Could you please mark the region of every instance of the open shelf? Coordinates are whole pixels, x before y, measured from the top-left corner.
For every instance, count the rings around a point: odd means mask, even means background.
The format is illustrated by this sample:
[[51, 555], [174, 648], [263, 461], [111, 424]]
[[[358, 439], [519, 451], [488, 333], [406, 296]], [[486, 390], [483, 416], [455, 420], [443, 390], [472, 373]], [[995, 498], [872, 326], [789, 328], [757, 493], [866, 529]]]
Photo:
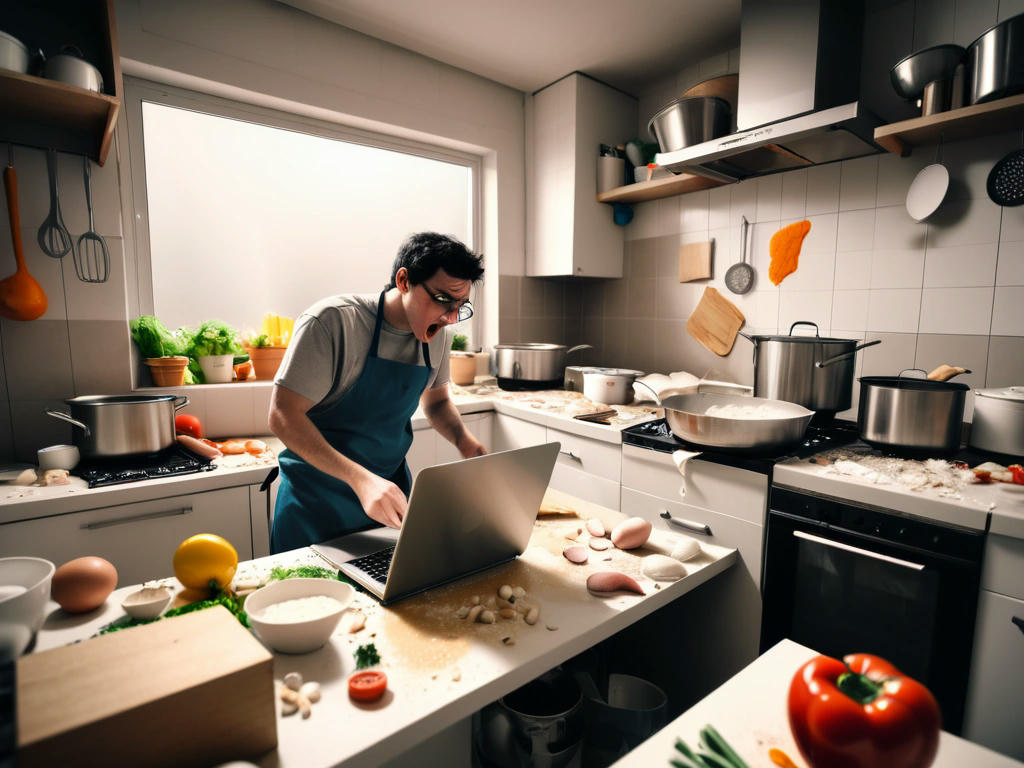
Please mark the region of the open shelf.
[[722, 185], [724, 182], [697, 175], [685, 174], [680, 174], [614, 188], [606, 192], [597, 195], [597, 201], [604, 203], [638, 203], [678, 195]]
[[991, 134], [1018, 129], [1024, 124], [1024, 93], [993, 101], [881, 126], [875, 129], [874, 138], [877, 143], [893, 153], [904, 154], [914, 147], [959, 139]]

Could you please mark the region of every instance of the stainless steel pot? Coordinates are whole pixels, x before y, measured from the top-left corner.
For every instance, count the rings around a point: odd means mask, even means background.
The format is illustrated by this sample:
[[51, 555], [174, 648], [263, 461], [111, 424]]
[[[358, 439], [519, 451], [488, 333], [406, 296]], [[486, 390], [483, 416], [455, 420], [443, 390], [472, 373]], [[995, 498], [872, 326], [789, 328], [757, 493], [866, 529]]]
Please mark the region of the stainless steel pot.
[[[788, 446], [801, 440], [814, 412], [791, 402], [738, 395], [706, 393], [672, 395], [660, 401], [659, 405], [665, 409], [665, 417], [674, 436], [698, 446], [728, 451], [747, 452], [763, 451]], [[737, 418], [721, 415], [710, 415], [706, 412], [713, 406], [736, 406], [756, 408], [761, 405], [769, 412], [766, 418]]]
[[495, 345], [495, 365], [499, 388], [510, 390], [560, 388], [563, 380], [567, 355], [583, 349], [590, 349], [591, 345], [579, 345], [569, 348], [563, 345], [547, 343], [510, 343]]
[[[799, 321], [792, 324], [788, 335], [742, 335], [754, 344], [753, 356], [755, 372], [754, 396], [786, 401], [804, 406], [827, 418], [851, 407], [856, 351], [880, 343], [881, 339], [864, 342], [853, 339], [820, 337], [817, 324], [810, 321]], [[815, 336], [793, 336], [793, 330], [800, 325], [809, 325], [815, 328]]]
[[665, 153], [674, 151], [728, 134], [731, 122], [731, 107], [726, 100], [715, 97], [692, 97], [675, 100], [658, 111], [649, 121], [648, 129], [658, 142], [661, 152]]
[[593, 402], [609, 405], [623, 405], [631, 403], [634, 398], [633, 384], [638, 376], [642, 376], [643, 372], [629, 369], [607, 368], [596, 368], [583, 371], [583, 377], [584, 381], [582, 390], [585, 396]]
[[909, 455], [930, 454], [936, 457], [954, 454], [960, 446], [966, 396], [969, 386], [963, 383], [903, 377], [903, 370], [899, 376], [881, 376], [861, 377], [858, 423], [861, 439], [876, 448]]
[[46, 409], [48, 415], [74, 425], [73, 440], [83, 458], [109, 458], [134, 454], [155, 453], [172, 445], [175, 440], [174, 418], [176, 411], [190, 403], [188, 396], [160, 395], [123, 395], [119, 396], [81, 396], [65, 400], [71, 413]]
[[0, 68], [26, 74], [29, 67], [29, 53], [27, 48], [16, 38], [6, 32], [0, 31]]
[[99, 93], [103, 92], [103, 80], [102, 75], [98, 69], [83, 58], [80, 50], [73, 46], [64, 46], [59, 54], [47, 59], [43, 66], [42, 74], [45, 78], [59, 81], [91, 91]]
[[971, 104], [986, 102], [1024, 91], [1024, 14], [1018, 14], [990, 28], [976, 39], [968, 48], [967, 56], [970, 63], [971, 81], [969, 98]]
[[1024, 386], [1005, 387], [975, 390], [974, 411], [969, 440], [970, 445], [979, 449], [1013, 456], [1018, 458], [1024, 456]]

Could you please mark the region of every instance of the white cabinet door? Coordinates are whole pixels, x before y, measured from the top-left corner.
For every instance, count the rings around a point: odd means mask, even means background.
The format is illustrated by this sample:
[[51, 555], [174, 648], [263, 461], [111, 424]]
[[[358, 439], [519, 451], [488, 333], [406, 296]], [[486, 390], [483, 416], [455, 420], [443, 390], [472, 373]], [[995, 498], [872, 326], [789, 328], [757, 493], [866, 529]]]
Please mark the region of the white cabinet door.
[[547, 431], [545, 427], [510, 416], [498, 413], [494, 415], [493, 430], [493, 448], [495, 452], [530, 446], [543, 444], [547, 442]]
[[964, 731], [963, 736], [967, 739], [1024, 762], [1024, 732], [1020, 715], [1024, 708], [1024, 601], [986, 590], [980, 592], [975, 640], [967, 698]]
[[173, 575], [172, 558], [179, 544], [185, 539], [197, 533], [214, 533], [227, 539], [236, 549], [240, 560], [252, 559], [250, 492], [249, 485], [170, 497], [0, 525], [0, 556], [24, 555], [42, 557], [58, 565], [75, 558], [90, 555], [102, 557], [113, 563], [118, 572], [118, 584], [123, 586]]
[[619, 510], [619, 479], [621, 460], [621, 445], [584, 437], [560, 430], [547, 428], [547, 442], [560, 442], [560, 451], [550, 481], [551, 487], [614, 510]]
[[415, 477], [422, 468], [433, 466], [437, 463], [437, 449], [438, 435], [432, 427], [413, 431], [413, 442], [406, 456], [411, 475]]
[[[488, 452], [492, 452], [492, 429], [493, 413], [483, 413], [462, 415], [462, 420], [468, 429], [483, 445]], [[454, 462], [462, 459], [461, 455], [454, 445], [438, 434], [436, 441], [437, 446], [435, 463], [440, 464]]]

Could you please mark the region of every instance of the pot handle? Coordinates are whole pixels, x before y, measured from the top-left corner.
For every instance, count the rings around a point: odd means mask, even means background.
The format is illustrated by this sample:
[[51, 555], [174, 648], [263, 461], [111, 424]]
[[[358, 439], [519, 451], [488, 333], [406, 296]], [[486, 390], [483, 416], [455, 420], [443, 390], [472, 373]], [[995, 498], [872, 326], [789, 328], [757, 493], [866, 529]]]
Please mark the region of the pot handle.
[[643, 387], [649, 391], [654, 397], [656, 403], [659, 407], [663, 406], [661, 400], [658, 394], [654, 389], [644, 382], [634, 380], [633, 385]]
[[[174, 398], [175, 401], [174, 410], [177, 411], [186, 406], [190, 403], [190, 398], [185, 395], [179, 395]], [[180, 399], [182, 402], [178, 402]]]
[[517, 361], [513, 361], [513, 380], [518, 380], [521, 376], [521, 364]]
[[916, 371], [925, 375], [921, 378], [927, 379], [927, 374], [928, 372], [923, 369], [919, 368], [902, 369], [896, 379], [901, 379], [903, 376], [903, 374], [912, 371]]
[[834, 356], [822, 361], [815, 362], [815, 368], [823, 368], [835, 363], [851, 357], [858, 351], [870, 346], [881, 343], [882, 339], [876, 339], [857, 346], [851, 351]]
[[66, 422], [83, 429], [86, 437], [90, 436], [90, 428], [84, 423], [71, 417], [69, 413], [47, 409], [44, 412], [48, 415]]
[[566, 351], [566, 355], [570, 354], [574, 352], [586, 349], [592, 349], [592, 345], [586, 344], [577, 345], [570, 348]]
[[799, 325], [809, 325], [815, 327], [815, 335], [816, 337], [820, 336], [820, 332], [818, 326], [815, 322], [811, 321], [797, 321], [792, 324], [788, 335], [792, 336], [794, 328]]

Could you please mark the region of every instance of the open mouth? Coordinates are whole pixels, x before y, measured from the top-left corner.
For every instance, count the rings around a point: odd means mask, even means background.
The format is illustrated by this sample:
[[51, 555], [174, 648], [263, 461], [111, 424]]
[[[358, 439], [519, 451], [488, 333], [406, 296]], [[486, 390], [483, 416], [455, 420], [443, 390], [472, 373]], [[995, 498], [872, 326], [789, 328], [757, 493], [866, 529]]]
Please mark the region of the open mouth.
[[426, 333], [426, 337], [427, 341], [431, 340], [441, 328], [440, 324], [435, 323], [428, 326]]

